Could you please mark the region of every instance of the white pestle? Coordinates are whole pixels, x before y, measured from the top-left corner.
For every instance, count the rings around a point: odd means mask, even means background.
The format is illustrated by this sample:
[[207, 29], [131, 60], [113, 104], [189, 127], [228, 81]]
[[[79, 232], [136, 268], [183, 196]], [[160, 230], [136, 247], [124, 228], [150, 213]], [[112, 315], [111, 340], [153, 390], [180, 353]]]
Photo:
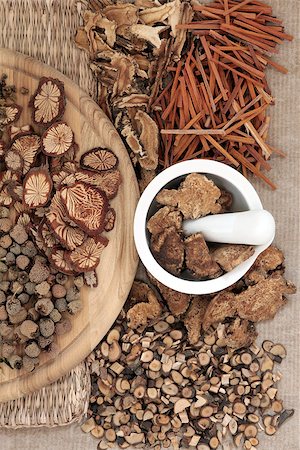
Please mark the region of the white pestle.
[[263, 245], [273, 239], [275, 231], [275, 221], [272, 215], [267, 210], [251, 210], [249, 211], [212, 215], [197, 219], [183, 220], [183, 231], [185, 235], [189, 235], [201, 232], [206, 240], [210, 242], [234, 244], [257, 245]]

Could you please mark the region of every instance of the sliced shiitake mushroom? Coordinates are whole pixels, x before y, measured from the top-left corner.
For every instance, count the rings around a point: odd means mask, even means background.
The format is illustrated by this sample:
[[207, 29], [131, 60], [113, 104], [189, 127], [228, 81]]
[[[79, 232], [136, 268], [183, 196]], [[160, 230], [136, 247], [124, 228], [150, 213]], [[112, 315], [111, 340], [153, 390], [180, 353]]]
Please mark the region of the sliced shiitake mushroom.
[[82, 167], [89, 170], [93, 170], [99, 172], [103, 172], [117, 168], [118, 163], [118, 159], [116, 155], [110, 150], [102, 148], [94, 148], [81, 156], [80, 163]]
[[84, 242], [85, 237], [85, 233], [77, 226], [72, 226], [65, 220], [67, 215], [66, 211], [59, 192], [56, 192], [51, 201], [49, 212], [46, 213], [46, 218], [49, 225], [54, 234], [63, 246], [69, 250], [73, 250]]
[[24, 180], [23, 187], [24, 185], [23, 199], [25, 204], [30, 208], [36, 208], [45, 205], [49, 200], [51, 194], [52, 188], [52, 180], [49, 173], [47, 169], [43, 168], [32, 168], [27, 174]]
[[74, 134], [72, 130], [69, 125], [64, 122], [56, 122], [48, 128], [45, 132], [42, 137], [42, 148], [43, 152], [48, 156], [60, 156], [64, 154], [70, 150], [74, 143]]
[[57, 79], [42, 77], [39, 82], [38, 88], [31, 99], [30, 106], [32, 106], [33, 110], [32, 116], [34, 123], [46, 126], [50, 125], [61, 118], [64, 114], [66, 102], [63, 83]]
[[104, 230], [108, 232], [112, 230], [114, 227], [115, 222], [116, 214], [115, 210], [113, 208], [109, 208], [105, 217], [105, 221]]
[[3, 106], [1, 108], [3, 112], [3, 116], [0, 117], [0, 125], [5, 126], [17, 121], [20, 117], [22, 111], [22, 107], [21, 106], [14, 103], [9, 105]]
[[22, 172], [24, 176], [32, 166], [36, 158], [36, 157], [40, 150], [41, 144], [41, 140], [39, 135], [33, 134], [26, 134], [28, 135], [23, 135], [14, 139], [11, 145], [11, 151], [17, 152], [21, 157], [23, 161], [23, 167]]
[[49, 259], [52, 264], [54, 268], [61, 272], [66, 274], [69, 275], [75, 274], [75, 272], [71, 266], [67, 261], [67, 251], [59, 247], [54, 247], [51, 252], [49, 256]]
[[97, 234], [103, 231], [105, 219], [108, 207], [108, 201], [104, 192], [90, 185], [79, 182], [71, 186], [63, 187], [60, 191], [60, 196], [66, 211], [70, 219], [89, 235], [92, 236]]
[[94, 270], [99, 264], [101, 255], [104, 249], [108, 245], [108, 241], [105, 237], [99, 236], [96, 239], [89, 237], [82, 245], [66, 255], [68, 261], [73, 268], [78, 272], [85, 272]]

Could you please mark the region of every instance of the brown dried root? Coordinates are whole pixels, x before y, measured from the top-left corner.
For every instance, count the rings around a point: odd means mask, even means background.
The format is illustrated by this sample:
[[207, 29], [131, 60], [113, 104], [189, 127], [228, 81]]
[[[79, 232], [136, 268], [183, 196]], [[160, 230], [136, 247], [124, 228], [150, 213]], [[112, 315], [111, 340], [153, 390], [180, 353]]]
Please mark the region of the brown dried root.
[[205, 313], [210, 301], [210, 297], [198, 296], [193, 298], [191, 303], [189, 309], [184, 318], [184, 324], [186, 328], [188, 333], [188, 337], [190, 344], [196, 344], [199, 340], [200, 336]]

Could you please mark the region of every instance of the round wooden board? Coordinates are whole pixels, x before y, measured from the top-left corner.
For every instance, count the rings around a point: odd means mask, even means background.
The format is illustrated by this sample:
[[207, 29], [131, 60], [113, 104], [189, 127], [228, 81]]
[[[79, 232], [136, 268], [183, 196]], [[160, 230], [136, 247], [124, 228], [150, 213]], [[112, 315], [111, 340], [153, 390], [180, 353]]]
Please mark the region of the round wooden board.
[[53, 382], [65, 374], [83, 360], [93, 349], [108, 331], [122, 308], [131, 287], [136, 271], [138, 260], [133, 239], [133, 217], [139, 194], [137, 182], [128, 153], [114, 127], [107, 117], [94, 101], [75, 84], [69, 79], [54, 69], [30, 57], [5, 49], [0, 49], [0, 73], [8, 74], [8, 82], [15, 84], [18, 88], [25, 87], [29, 89], [29, 95], [17, 94], [17, 103], [24, 107], [18, 126], [31, 123], [31, 110], [27, 107], [30, 96], [36, 88], [41, 76], [58, 78], [64, 83], [67, 100], [67, 104], [64, 119], [72, 128], [81, 153], [98, 146], [102, 146], [113, 150], [119, 158], [119, 167], [123, 180], [116, 198], [110, 204], [115, 208], [117, 217], [114, 229], [107, 235], [109, 243], [102, 255], [101, 261], [97, 271], [99, 282], [98, 288], [92, 289], [84, 287], [81, 292], [84, 308], [76, 317], [72, 318], [73, 327], [71, 332], [57, 340], [61, 352], [54, 360], [50, 360], [44, 354], [39, 365], [34, 372], [29, 374], [11, 370], [1, 363], [0, 370], [0, 402], [11, 400], [27, 394]]

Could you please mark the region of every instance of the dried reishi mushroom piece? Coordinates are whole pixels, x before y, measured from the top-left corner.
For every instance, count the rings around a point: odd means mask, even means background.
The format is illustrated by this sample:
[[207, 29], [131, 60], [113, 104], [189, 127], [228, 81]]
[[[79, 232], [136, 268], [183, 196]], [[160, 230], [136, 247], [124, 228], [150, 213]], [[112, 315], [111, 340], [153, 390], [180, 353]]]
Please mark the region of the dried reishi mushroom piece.
[[113, 208], [109, 208], [106, 214], [105, 219], [104, 230], [107, 232], [111, 231], [114, 227], [116, 217], [116, 213], [114, 209]]
[[69, 275], [71, 275], [75, 273], [75, 271], [68, 262], [67, 259], [67, 251], [61, 248], [57, 247], [54, 247], [49, 255], [49, 259], [54, 268], [63, 273]]
[[130, 301], [134, 301], [135, 304], [127, 311], [128, 326], [133, 329], [139, 328], [141, 326], [145, 326], [152, 320], [160, 316], [161, 311], [161, 307], [159, 302], [154, 292], [147, 284], [140, 282], [135, 281], [132, 289], [129, 295]]
[[193, 298], [191, 302], [190, 306], [184, 318], [184, 324], [186, 328], [188, 333], [188, 337], [190, 344], [195, 344], [199, 341], [201, 330], [205, 315], [205, 313], [210, 301], [210, 297], [200, 296], [196, 296], [198, 297]]
[[138, 22], [138, 9], [135, 5], [128, 3], [122, 4], [113, 4], [106, 6], [103, 10], [103, 12], [108, 19], [115, 22], [117, 25], [117, 33], [119, 27], [124, 26], [129, 26], [134, 24]]
[[54, 234], [63, 246], [70, 250], [74, 250], [84, 242], [85, 236], [85, 232], [76, 226], [74, 227], [67, 223], [66, 218], [67, 214], [59, 192], [56, 192], [51, 201], [50, 205], [49, 210], [46, 214], [46, 219]]
[[44, 153], [48, 156], [59, 156], [64, 154], [73, 146], [74, 142], [74, 134], [72, 130], [68, 124], [64, 122], [56, 122], [48, 128], [45, 132], [42, 137], [42, 149]]
[[182, 216], [180, 212], [175, 210], [175, 208], [167, 206], [162, 208], [161, 208], [148, 220], [147, 224], [147, 228], [150, 233], [154, 235], [163, 232], [164, 229], [174, 226], [178, 230], [180, 230], [182, 225]]
[[23, 168], [23, 160], [19, 153], [16, 151], [12, 150], [8, 150], [6, 153], [4, 160], [5, 160], [6, 167], [10, 170], [17, 172], [21, 172]]
[[107, 212], [108, 206], [107, 198], [103, 191], [87, 184], [78, 182], [72, 186], [63, 187], [60, 191], [60, 196], [69, 217], [74, 222], [88, 234], [92, 236], [97, 234], [104, 230], [105, 217]]
[[27, 174], [24, 180], [23, 185], [23, 199], [26, 206], [30, 208], [36, 208], [44, 205], [48, 202], [51, 195], [53, 183], [49, 173], [46, 168], [32, 168]]
[[242, 263], [251, 257], [254, 253], [254, 248], [251, 246], [244, 245], [224, 244], [226, 245], [221, 245], [217, 248], [211, 252], [211, 257], [212, 255], [213, 260], [217, 262], [225, 272], [229, 272]]
[[205, 332], [212, 324], [223, 322], [227, 318], [235, 316], [237, 311], [237, 304], [235, 295], [232, 292], [222, 291], [213, 298], [209, 304], [205, 312], [203, 323], [203, 328]]
[[91, 271], [95, 269], [99, 264], [101, 255], [104, 249], [108, 245], [108, 240], [104, 237], [98, 235], [97, 239], [90, 238], [86, 239], [82, 245], [69, 253], [68, 253], [67, 257], [68, 261], [73, 268], [78, 272], [82, 272]]
[[42, 77], [39, 82], [37, 89], [30, 102], [30, 105], [33, 109], [32, 116], [34, 123], [47, 126], [58, 120], [63, 116], [65, 109], [65, 104], [66, 102], [63, 83], [57, 79]]
[[279, 249], [274, 246], [269, 246], [265, 251], [260, 254], [251, 268], [244, 277], [247, 285], [254, 284], [266, 278], [268, 274], [273, 271], [278, 270], [284, 263], [284, 257], [283, 253]]
[[234, 349], [238, 349], [244, 347], [249, 347], [255, 340], [258, 334], [255, 329], [254, 325], [250, 322], [237, 317], [233, 321], [232, 323], [228, 324], [224, 327], [224, 335], [221, 339], [222, 344]]
[[29, 170], [32, 166], [41, 147], [41, 139], [39, 135], [33, 134], [28, 134], [15, 138], [11, 145], [11, 150], [16, 152], [22, 157], [23, 161], [23, 168], [22, 172], [24, 176]]
[[85, 153], [81, 156], [80, 163], [82, 167], [89, 170], [93, 170], [99, 172], [115, 169], [118, 164], [118, 158], [111, 150], [102, 148], [95, 148]]
[[180, 186], [178, 190], [174, 190], [163, 189], [156, 197], [156, 199], [160, 204], [168, 206], [177, 206], [179, 210], [183, 213], [185, 219], [194, 219], [211, 214], [218, 214], [221, 210], [221, 205], [217, 202], [221, 195], [220, 189], [210, 180], [206, 176], [196, 173], [192, 173], [187, 176]]
[[201, 233], [197, 233], [186, 238], [184, 242], [186, 257], [186, 265], [188, 269], [192, 271], [192, 273], [198, 277], [203, 278], [215, 278], [219, 277], [222, 273], [220, 267], [213, 259], [210, 253], [204, 238]]
[[17, 121], [20, 117], [22, 111], [22, 107], [21, 106], [14, 103], [9, 105], [3, 106], [1, 106], [1, 110], [3, 111], [3, 115], [1, 115], [0, 120], [0, 125], [5, 126]]
[[165, 269], [174, 274], [178, 274], [182, 270], [184, 261], [184, 244], [180, 235], [174, 226], [169, 228], [165, 229], [162, 233], [152, 236], [151, 241], [151, 250], [154, 256], [157, 260]]

